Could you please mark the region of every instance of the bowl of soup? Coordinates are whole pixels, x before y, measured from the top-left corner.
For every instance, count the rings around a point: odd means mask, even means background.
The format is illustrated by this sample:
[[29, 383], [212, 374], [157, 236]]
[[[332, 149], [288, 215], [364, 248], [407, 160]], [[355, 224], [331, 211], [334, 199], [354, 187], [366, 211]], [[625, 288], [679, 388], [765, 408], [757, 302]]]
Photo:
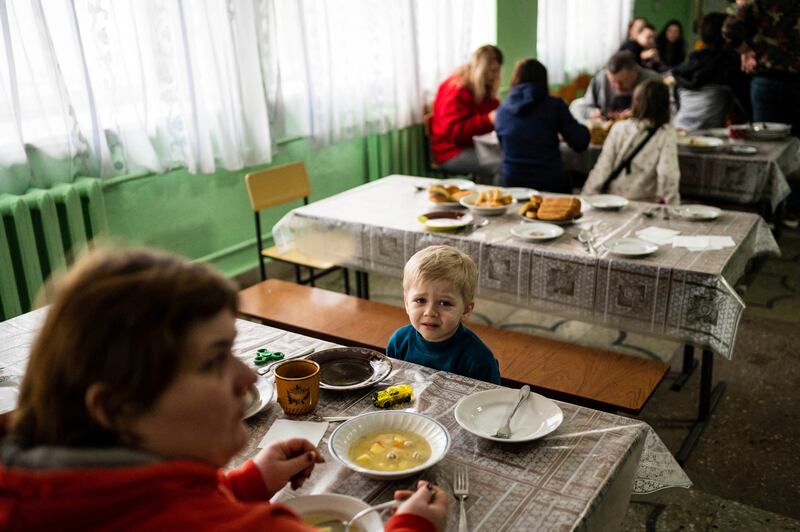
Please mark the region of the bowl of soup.
[[367, 413], [348, 420], [335, 430], [329, 440], [329, 448], [332, 455], [340, 462], [352, 470], [369, 477], [383, 479], [395, 479], [411, 476], [436, 464], [443, 458], [449, 449], [451, 440], [449, 433], [442, 424], [430, 417], [417, 413], [401, 411], [388, 411]]

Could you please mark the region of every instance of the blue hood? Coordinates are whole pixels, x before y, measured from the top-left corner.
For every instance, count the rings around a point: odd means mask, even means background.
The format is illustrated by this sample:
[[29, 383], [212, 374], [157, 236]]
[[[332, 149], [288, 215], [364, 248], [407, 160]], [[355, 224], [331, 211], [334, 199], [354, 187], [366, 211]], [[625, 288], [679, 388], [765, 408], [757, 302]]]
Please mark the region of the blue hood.
[[509, 92], [504, 102], [504, 106], [512, 113], [518, 115], [535, 106], [548, 97], [548, 91], [544, 84], [538, 83], [526, 83], [514, 86]]

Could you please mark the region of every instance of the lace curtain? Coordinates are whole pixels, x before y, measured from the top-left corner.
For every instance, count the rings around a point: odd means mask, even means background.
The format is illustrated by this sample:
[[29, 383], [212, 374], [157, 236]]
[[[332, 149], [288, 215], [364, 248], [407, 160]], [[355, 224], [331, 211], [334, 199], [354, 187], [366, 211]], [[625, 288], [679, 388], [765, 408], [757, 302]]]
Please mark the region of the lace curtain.
[[537, 57], [547, 67], [549, 82], [556, 84], [561, 83], [581, 72], [593, 74], [603, 67], [613, 53], [617, 51], [627, 34], [627, 25], [633, 14], [633, 0], [539, 0], [538, 7], [537, 36]]
[[216, 0], [9, 0], [0, 3], [3, 56], [7, 67], [1, 70], [0, 109], [0, 191], [18, 193], [30, 186], [45, 186], [60, 181], [71, 181], [75, 175], [110, 176], [146, 171], [162, 172], [178, 164], [195, 173], [211, 172], [218, 166], [234, 169], [271, 160], [271, 147], [265, 89], [258, 50], [263, 36], [254, 22], [258, 5], [251, 2], [227, 2]]
[[279, 136], [310, 136], [316, 145], [322, 145], [369, 133], [384, 133], [421, 122], [424, 102], [431, 100], [438, 85], [457, 66], [467, 60], [471, 50], [483, 44], [496, 42], [496, 2], [492, 0], [283, 0], [275, 2], [278, 64], [280, 68], [280, 116], [272, 130]]
[[270, 162], [274, 139], [309, 135], [318, 146], [369, 133], [384, 133], [421, 121], [423, 98], [478, 45], [495, 40], [494, 0], [0, 0], [0, 50], [6, 67], [0, 70], [0, 192], [20, 193], [31, 186], [46, 187], [56, 182], [70, 182], [76, 175], [113, 176], [144, 172], [159, 173], [180, 165], [192, 173], [209, 173], [220, 167], [230, 170]]

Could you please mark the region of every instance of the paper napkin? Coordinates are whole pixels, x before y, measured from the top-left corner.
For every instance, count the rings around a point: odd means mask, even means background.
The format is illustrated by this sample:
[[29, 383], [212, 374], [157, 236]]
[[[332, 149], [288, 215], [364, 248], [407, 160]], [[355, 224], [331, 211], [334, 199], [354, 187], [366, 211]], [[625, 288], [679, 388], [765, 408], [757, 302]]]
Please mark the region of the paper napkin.
[[272, 425], [264, 437], [258, 445], [259, 448], [263, 448], [271, 443], [292, 438], [304, 438], [308, 440], [316, 447], [325, 433], [328, 426], [328, 422], [297, 421], [285, 419], [278, 419]]
[[680, 234], [680, 231], [673, 230], [654, 226], [650, 226], [636, 232], [637, 237], [643, 240], [659, 245], [667, 245], [671, 243], [674, 237]]
[[709, 235], [707, 236], [682, 236], [674, 237], [672, 241], [674, 247], [685, 247], [691, 251], [720, 250], [727, 247], [732, 247], [736, 244], [730, 236], [725, 236]]

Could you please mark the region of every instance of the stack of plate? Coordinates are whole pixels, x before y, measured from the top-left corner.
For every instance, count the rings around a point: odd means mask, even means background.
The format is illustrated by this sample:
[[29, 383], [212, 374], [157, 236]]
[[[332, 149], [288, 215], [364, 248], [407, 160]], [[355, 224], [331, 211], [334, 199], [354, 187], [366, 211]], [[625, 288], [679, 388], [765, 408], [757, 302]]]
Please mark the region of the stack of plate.
[[751, 137], [758, 140], [775, 140], [787, 137], [791, 132], [791, 125], [789, 124], [769, 122], [756, 122], [752, 124]]

